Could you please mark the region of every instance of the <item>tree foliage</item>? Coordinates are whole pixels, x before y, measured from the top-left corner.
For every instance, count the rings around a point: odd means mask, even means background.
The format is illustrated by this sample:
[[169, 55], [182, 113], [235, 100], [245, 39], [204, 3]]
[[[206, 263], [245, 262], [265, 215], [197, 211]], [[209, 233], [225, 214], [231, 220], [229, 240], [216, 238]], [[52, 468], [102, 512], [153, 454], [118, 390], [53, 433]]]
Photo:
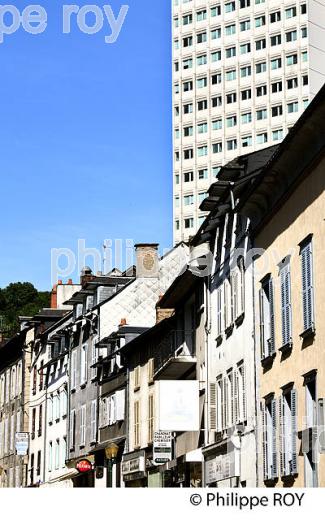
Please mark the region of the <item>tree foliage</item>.
[[2, 328], [13, 333], [19, 329], [18, 316], [32, 316], [38, 312], [42, 308], [49, 307], [50, 301], [50, 292], [39, 292], [30, 282], [18, 282], [9, 284], [6, 288], [2, 289], [0, 287], [0, 329]]

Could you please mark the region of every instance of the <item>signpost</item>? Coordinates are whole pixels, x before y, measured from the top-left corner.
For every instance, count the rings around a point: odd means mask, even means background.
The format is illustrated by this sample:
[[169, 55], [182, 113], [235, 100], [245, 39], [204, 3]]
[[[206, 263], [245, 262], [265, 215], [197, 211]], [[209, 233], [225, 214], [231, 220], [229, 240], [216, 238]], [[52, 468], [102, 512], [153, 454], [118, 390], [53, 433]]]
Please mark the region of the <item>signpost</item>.
[[156, 465], [164, 464], [172, 460], [172, 433], [168, 431], [159, 431], [154, 433], [153, 446], [153, 463]]
[[15, 435], [15, 442], [16, 454], [19, 456], [25, 456], [28, 454], [29, 444], [29, 433], [21, 432], [17, 432]]

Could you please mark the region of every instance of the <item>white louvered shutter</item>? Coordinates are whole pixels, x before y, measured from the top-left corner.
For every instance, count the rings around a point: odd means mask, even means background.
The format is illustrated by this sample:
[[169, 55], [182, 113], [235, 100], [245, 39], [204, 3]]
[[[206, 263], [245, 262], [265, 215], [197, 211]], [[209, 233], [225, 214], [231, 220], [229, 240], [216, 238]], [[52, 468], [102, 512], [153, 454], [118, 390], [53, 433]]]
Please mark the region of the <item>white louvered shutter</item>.
[[268, 480], [268, 467], [267, 444], [268, 440], [267, 435], [267, 414], [266, 407], [264, 403], [261, 403], [262, 425], [262, 432], [263, 438], [262, 436], [263, 454], [263, 474], [264, 480]]
[[314, 312], [313, 305], [314, 307], [313, 296], [313, 283], [312, 260], [312, 247], [310, 242], [304, 246], [301, 251], [302, 279], [302, 287], [303, 309], [303, 323], [304, 331], [312, 328], [314, 324]]
[[270, 331], [269, 350], [269, 354], [272, 355], [275, 353], [275, 329], [274, 308], [274, 290], [273, 281], [271, 277], [270, 278], [268, 283], [269, 285], [269, 304], [270, 326]]
[[297, 392], [294, 388], [291, 391], [291, 423], [292, 445], [292, 455], [291, 466], [290, 470], [291, 474], [295, 474], [298, 472], [297, 451], [297, 431], [298, 433], [297, 424]]
[[275, 478], [278, 476], [277, 459], [277, 408], [276, 404], [277, 404], [275, 399], [273, 399], [271, 403], [271, 407], [272, 427], [272, 461], [271, 478]]
[[260, 315], [260, 341], [261, 353], [261, 357], [262, 361], [266, 356], [267, 358], [267, 347], [265, 344], [265, 334], [264, 313], [264, 291], [263, 286], [259, 291], [259, 295]]
[[280, 396], [279, 401], [279, 441], [280, 463], [280, 475], [283, 476], [285, 475], [285, 431], [284, 416], [285, 418], [284, 409], [284, 400], [283, 396]]
[[217, 415], [216, 404], [217, 406], [216, 399], [216, 383], [210, 383], [209, 387], [210, 395], [209, 418], [210, 416], [210, 430], [216, 430], [217, 428]]

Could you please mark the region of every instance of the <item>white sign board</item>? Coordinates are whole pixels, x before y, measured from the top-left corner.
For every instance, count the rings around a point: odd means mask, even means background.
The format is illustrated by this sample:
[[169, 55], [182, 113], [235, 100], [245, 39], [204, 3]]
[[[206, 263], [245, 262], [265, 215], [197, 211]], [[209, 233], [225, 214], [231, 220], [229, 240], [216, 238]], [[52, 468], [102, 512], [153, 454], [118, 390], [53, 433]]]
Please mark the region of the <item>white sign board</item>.
[[19, 456], [25, 456], [28, 454], [29, 444], [29, 433], [19, 432], [18, 431], [15, 435], [15, 442], [16, 454]]
[[175, 381], [163, 380], [158, 382], [158, 426], [159, 430], [176, 432], [179, 431], [199, 431], [200, 427], [199, 398], [199, 381]]
[[153, 463], [157, 465], [166, 463], [172, 460], [172, 433], [167, 431], [159, 431], [154, 433], [153, 446]]

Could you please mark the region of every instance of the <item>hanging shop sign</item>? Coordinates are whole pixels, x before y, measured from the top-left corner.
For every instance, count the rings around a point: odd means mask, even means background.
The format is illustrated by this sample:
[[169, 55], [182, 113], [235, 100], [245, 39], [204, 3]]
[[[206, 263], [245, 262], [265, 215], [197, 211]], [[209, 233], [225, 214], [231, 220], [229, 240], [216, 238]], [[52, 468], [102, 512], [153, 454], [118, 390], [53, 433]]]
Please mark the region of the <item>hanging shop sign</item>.
[[90, 461], [86, 459], [81, 459], [83, 460], [79, 460], [76, 464], [76, 469], [81, 473], [85, 473], [92, 470], [92, 465]]
[[21, 432], [17, 432], [15, 435], [15, 442], [16, 454], [19, 456], [25, 456], [28, 454], [29, 444], [29, 433]]
[[172, 433], [168, 431], [158, 431], [154, 433], [153, 446], [153, 462], [155, 465], [164, 464], [172, 460]]

